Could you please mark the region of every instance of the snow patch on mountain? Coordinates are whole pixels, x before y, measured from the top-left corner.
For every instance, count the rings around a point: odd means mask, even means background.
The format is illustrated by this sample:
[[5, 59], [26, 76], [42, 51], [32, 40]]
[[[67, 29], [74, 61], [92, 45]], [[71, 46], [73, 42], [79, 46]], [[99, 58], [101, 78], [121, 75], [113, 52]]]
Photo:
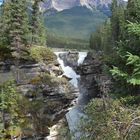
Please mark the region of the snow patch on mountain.
[[57, 11], [63, 11], [63, 10], [72, 8], [78, 6], [85, 6], [89, 9], [97, 8], [99, 6], [103, 6], [108, 7], [109, 5], [110, 3], [111, 5], [112, 0], [45, 0], [43, 4], [42, 2], [42, 7], [44, 10], [55, 9]]

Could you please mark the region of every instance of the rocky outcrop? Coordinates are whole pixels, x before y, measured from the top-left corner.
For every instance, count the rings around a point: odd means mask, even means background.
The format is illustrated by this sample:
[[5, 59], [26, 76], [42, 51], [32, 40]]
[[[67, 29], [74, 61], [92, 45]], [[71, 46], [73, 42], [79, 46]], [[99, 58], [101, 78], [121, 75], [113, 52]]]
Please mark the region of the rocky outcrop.
[[[84, 6], [91, 10], [95, 9], [95, 8], [100, 11], [107, 15], [111, 15], [110, 6], [112, 2], [112, 0], [60, 0], [62, 1], [58, 0], [45, 0], [45, 1], [41, 3], [41, 9], [43, 12], [44, 10], [46, 14], [49, 15], [62, 11], [66, 9], [70, 9], [74, 7], [80, 6]], [[118, 2], [122, 4], [126, 4], [126, 0], [118, 0]]]
[[79, 53], [77, 52], [67, 52], [65, 53], [60, 53], [59, 55], [60, 59], [62, 59], [64, 63], [65, 66], [68, 66], [73, 68], [74, 70], [78, 65]]
[[69, 83], [67, 78], [59, 76], [63, 74], [63, 72], [61, 68], [60, 69], [59, 63], [55, 60], [51, 62], [44, 61], [38, 62], [27, 60], [20, 60], [18, 67], [14, 65], [14, 63], [8, 66], [8, 72], [3, 73], [7, 67], [5, 66], [7, 66], [4, 62], [0, 63], [0, 69], [3, 70], [0, 74], [0, 78], [2, 78], [3, 76], [4, 81], [9, 80], [9, 75], [6, 79], [5, 75], [10, 74], [13, 79], [14, 77], [17, 82], [17, 88], [29, 101], [29, 105], [30, 103], [31, 107], [28, 111], [30, 121], [32, 128], [26, 128], [22, 130], [27, 132], [24, 135], [24, 139], [29, 137], [28, 136], [28, 130], [32, 131], [34, 136], [37, 136], [37, 139], [46, 137], [49, 133], [49, 131], [48, 127], [50, 127], [56, 123], [65, 116], [65, 115], [68, 111], [68, 108], [72, 105], [72, 101], [75, 97], [74, 90], [73, 86]]
[[90, 53], [89, 52], [84, 62], [81, 66], [77, 68], [77, 70], [81, 77], [79, 83], [80, 95], [79, 100], [79, 104], [87, 104], [91, 99], [97, 97], [101, 97], [104, 93], [104, 95], [109, 91], [111, 83], [109, 78], [105, 75], [103, 73], [103, 64], [99, 57], [101, 55], [99, 54], [94, 55]]
[[45, 4], [42, 4], [42, 8], [49, 9], [56, 9], [57, 11], [61, 11], [65, 9], [69, 9], [73, 7], [80, 6], [85, 6], [90, 9], [92, 9], [96, 7], [97, 8], [99, 6], [106, 6], [106, 8], [109, 8], [110, 3], [111, 5], [112, 0], [103, 0], [105, 1], [99, 0], [70, 0], [72, 1], [66, 0], [60, 0], [62, 1], [56, 0], [50, 0], [43, 3]]
[[[43, 63], [39, 63], [28, 66], [26, 65], [22, 66], [20, 70], [18, 71], [21, 73], [19, 82], [20, 84], [18, 88], [30, 101], [34, 103], [37, 101], [41, 107], [37, 110], [33, 110], [30, 112], [33, 117], [35, 117], [37, 112], [38, 115], [39, 113], [38, 121], [44, 124], [39, 124], [35, 121], [34, 124], [36, 123], [35, 129], [38, 136], [41, 135], [45, 136], [50, 133], [49, 132], [47, 128], [53, 125], [57, 122], [64, 117], [68, 110], [67, 109], [73, 104], [71, 103], [74, 98], [74, 94], [71, 94], [72, 90], [72, 85], [64, 78], [59, 78], [59, 76], [63, 73], [59, 67], [58, 63], [54, 62], [48, 64], [41, 62]], [[43, 126], [45, 127], [43, 128], [39, 128]]]

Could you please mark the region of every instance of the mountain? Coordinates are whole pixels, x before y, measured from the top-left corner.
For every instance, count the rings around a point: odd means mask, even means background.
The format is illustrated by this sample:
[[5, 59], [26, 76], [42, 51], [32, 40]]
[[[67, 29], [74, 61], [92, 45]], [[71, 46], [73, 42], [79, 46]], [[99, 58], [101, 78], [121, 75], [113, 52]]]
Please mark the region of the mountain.
[[[97, 27], [101, 25], [111, 14], [110, 8], [112, 0], [43, 0], [40, 7], [44, 14], [45, 20], [45, 24], [47, 28], [47, 30], [51, 40], [47, 40], [49, 41], [51, 45], [52, 38], [54, 38], [53, 42], [58, 41], [56, 42], [60, 42], [64, 39], [69, 40], [71, 41], [67, 41], [67, 44], [72, 41], [76, 39], [79, 40], [79, 39], [88, 41], [87, 40], [89, 39], [91, 33], [95, 31]], [[118, 0], [118, 3], [124, 3], [124, 0]]]
[[94, 30], [95, 32], [96, 27], [98, 26], [107, 19], [107, 16], [105, 15], [101, 12], [97, 10], [92, 10], [94, 11], [89, 10], [86, 6], [78, 6], [76, 7], [72, 7], [74, 8], [64, 10], [57, 13], [53, 15], [47, 16], [45, 16], [45, 22], [48, 32], [52, 33], [58, 36], [60, 36], [72, 38], [88, 39], [90, 35]]
[[[46, 12], [48, 14], [49, 14], [62, 11], [68, 9], [70, 9], [74, 7], [80, 6], [84, 6], [91, 10], [95, 9], [99, 10], [104, 13], [108, 15], [110, 15], [110, 6], [112, 2], [112, 0], [44, 0], [44, 2], [42, 2], [41, 6], [42, 10]], [[126, 0], [118, 0], [119, 3], [125, 3]]]
[[45, 0], [42, 5], [42, 8], [47, 9], [54, 9], [58, 11], [63, 11], [61, 10], [69, 9], [73, 7], [80, 6], [85, 6], [90, 9], [97, 8], [97, 7], [102, 5], [103, 6], [108, 7], [111, 3], [112, 0]]

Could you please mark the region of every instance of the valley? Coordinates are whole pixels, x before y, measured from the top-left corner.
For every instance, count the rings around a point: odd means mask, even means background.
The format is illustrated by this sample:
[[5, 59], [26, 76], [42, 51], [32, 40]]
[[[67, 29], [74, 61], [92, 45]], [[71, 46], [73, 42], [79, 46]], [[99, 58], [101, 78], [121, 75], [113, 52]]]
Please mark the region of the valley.
[[80, 39], [84, 39], [89, 40], [90, 34], [96, 30], [97, 26], [100, 26], [107, 18], [108, 17], [99, 11], [95, 11], [97, 10], [92, 11], [88, 9], [85, 7], [75, 7], [70, 9], [54, 14], [56, 15], [45, 16], [45, 24], [48, 29], [48, 33], [49, 32], [57, 36], [71, 38]]
[[140, 140], [140, 46], [140, 0], [45, 0], [0, 0], [0, 140]]

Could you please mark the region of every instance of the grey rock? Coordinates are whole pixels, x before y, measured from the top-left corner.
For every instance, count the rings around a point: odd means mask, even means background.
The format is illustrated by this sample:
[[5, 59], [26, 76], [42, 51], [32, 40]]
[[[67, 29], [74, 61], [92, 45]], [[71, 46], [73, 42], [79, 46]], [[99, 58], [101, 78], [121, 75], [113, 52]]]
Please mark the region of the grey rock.
[[74, 70], [78, 65], [79, 53], [77, 52], [69, 52], [67, 53], [60, 53], [59, 55], [60, 59], [62, 59], [64, 63], [65, 66], [69, 66], [73, 68]]

